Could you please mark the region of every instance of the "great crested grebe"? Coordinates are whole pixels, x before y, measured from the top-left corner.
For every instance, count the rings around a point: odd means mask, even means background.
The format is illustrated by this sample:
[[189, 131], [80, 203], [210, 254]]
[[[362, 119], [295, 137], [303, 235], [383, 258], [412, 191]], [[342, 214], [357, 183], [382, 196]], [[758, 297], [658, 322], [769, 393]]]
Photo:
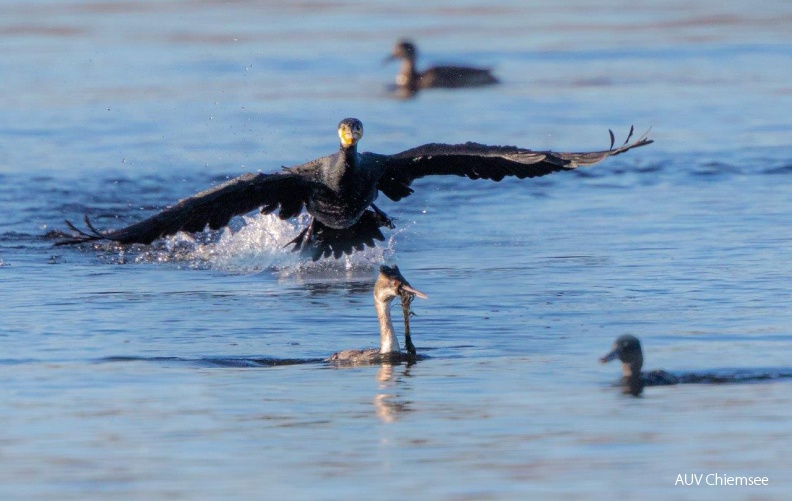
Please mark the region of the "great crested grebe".
[[[380, 328], [380, 347], [362, 350], [346, 350], [333, 354], [327, 361], [343, 364], [377, 364], [387, 362], [413, 361], [421, 357], [416, 352], [411, 340], [409, 329], [409, 304], [413, 296], [426, 299], [426, 295], [409, 284], [396, 265], [391, 267], [383, 265], [374, 286], [373, 297]], [[398, 297], [402, 298], [405, 321], [405, 342], [407, 353], [402, 352], [393, 326], [391, 315], [391, 302]]]
[[611, 146], [608, 150], [584, 153], [563, 153], [535, 151], [509, 146], [489, 146], [470, 142], [454, 145], [431, 143], [391, 155], [357, 152], [357, 144], [363, 134], [363, 125], [358, 119], [346, 118], [338, 125], [340, 148], [337, 153], [271, 174], [246, 174], [185, 199], [144, 220], [121, 229], [99, 232], [85, 216], [86, 230], [80, 230], [67, 220], [68, 226], [78, 234], [54, 244], [65, 245], [100, 240], [109, 240], [124, 244], [139, 243], [145, 244], [180, 231], [199, 232], [208, 227], [215, 230], [227, 225], [233, 216], [245, 214], [257, 209], [266, 214], [277, 211], [281, 220], [297, 216], [305, 209], [313, 220], [290, 244], [315, 260], [331, 256], [337, 258], [375, 244], [374, 240], [384, 240], [380, 227], [394, 228], [390, 218], [373, 204], [380, 191], [391, 200], [398, 201], [414, 192], [410, 186], [415, 179], [433, 175], [453, 175], [498, 181], [505, 177], [532, 178], [591, 164], [653, 142], [644, 136], [628, 145], [633, 129], [622, 147], [613, 148], [614, 137], [611, 131]]

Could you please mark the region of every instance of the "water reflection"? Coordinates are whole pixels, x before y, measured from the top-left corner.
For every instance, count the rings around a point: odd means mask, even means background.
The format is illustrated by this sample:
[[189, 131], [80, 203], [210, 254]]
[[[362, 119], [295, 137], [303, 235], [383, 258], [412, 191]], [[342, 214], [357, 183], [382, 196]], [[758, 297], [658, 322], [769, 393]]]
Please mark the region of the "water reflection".
[[[328, 358], [299, 358], [261, 357], [202, 357], [192, 358], [172, 356], [106, 356], [93, 361], [98, 364], [142, 362], [164, 364], [189, 365], [201, 367], [237, 368], [244, 367], [267, 367], [326, 363], [327, 367], [339, 369], [348, 368], [372, 367], [379, 366], [375, 378], [382, 383], [398, 381], [399, 376], [404, 377], [409, 377], [409, 369], [419, 361], [428, 358], [420, 355], [403, 355], [399, 357], [389, 357], [387, 361], [379, 360], [370, 362], [346, 363], [335, 362]], [[27, 363], [34, 360], [17, 360], [5, 359], [0, 360], [0, 364]], [[394, 378], [392, 368], [401, 366], [406, 369]]]
[[301, 284], [301, 288], [306, 292], [308, 296], [314, 297], [323, 296], [332, 296], [336, 295], [340, 292], [346, 293], [352, 295], [365, 294], [369, 294], [373, 287], [370, 279], [365, 281], [360, 280], [348, 281], [318, 282], [305, 282]]
[[[279, 367], [293, 365], [320, 364], [339, 369], [365, 366], [361, 364], [335, 364], [323, 358], [287, 358], [265, 357], [246, 358], [238, 357], [212, 357], [190, 358], [160, 356], [150, 357], [125, 356], [111, 356], [95, 360], [97, 364], [142, 362], [159, 364], [164, 366], [177, 365], [185, 365], [212, 368], [246, 368]], [[419, 358], [404, 362], [398, 361], [379, 364], [375, 376], [377, 383], [377, 390], [372, 400], [375, 416], [385, 423], [397, 422], [405, 413], [413, 412], [412, 401], [404, 397], [404, 393], [408, 388], [405, 383], [405, 379], [411, 377], [411, 370]], [[0, 360], [0, 364], [26, 363], [29, 361], [14, 361]], [[378, 364], [367, 364], [373, 366]]]
[[268, 367], [309, 364], [325, 362], [324, 358], [288, 358], [266, 357], [207, 357], [193, 358], [158, 356], [151, 357], [129, 356], [110, 356], [98, 359], [94, 363], [119, 363], [142, 362], [156, 363], [166, 365], [188, 365], [201, 367], [226, 368], [245, 368]]
[[396, 365], [402, 367], [398, 375], [394, 376], [394, 364], [385, 363], [380, 365], [376, 375], [376, 378], [379, 383], [379, 391], [374, 397], [372, 402], [374, 406], [376, 416], [385, 423], [392, 423], [396, 421], [404, 414], [413, 410], [411, 407], [411, 401], [403, 398], [398, 391], [400, 386], [404, 388], [402, 378], [410, 377], [410, 369], [416, 362], [407, 362], [402, 366]]

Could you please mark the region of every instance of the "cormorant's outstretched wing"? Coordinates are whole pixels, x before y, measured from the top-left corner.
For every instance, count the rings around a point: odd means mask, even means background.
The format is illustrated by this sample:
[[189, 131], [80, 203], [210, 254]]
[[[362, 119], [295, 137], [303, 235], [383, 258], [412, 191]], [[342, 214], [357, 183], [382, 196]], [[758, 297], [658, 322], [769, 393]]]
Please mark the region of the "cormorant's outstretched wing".
[[288, 172], [273, 174], [246, 174], [185, 199], [149, 218], [125, 228], [104, 232], [97, 231], [86, 216], [87, 231], [80, 230], [67, 220], [67, 225], [78, 234], [73, 237], [58, 242], [54, 245], [65, 245], [97, 240], [110, 240], [125, 244], [132, 243], [148, 244], [157, 239], [180, 231], [199, 232], [206, 228], [218, 229], [226, 225], [233, 216], [245, 214], [261, 206], [262, 213], [271, 213], [280, 208], [278, 215], [282, 220], [297, 216], [302, 210], [309, 192], [308, 183], [304, 178]]
[[397, 201], [413, 193], [410, 185], [415, 179], [431, 175], [451, 175], [466, 176], [472, 179], [486, 179], [499, 181], [508, 176], [515, 176], [521, 179], [541, 176], [559, 171], [597, 163], [604, 159], [653, 142], [647, 138], [648, 132], [636, 141], [629, 143], [633, 130], [632, 126], [629, 135], [622, 146], [614, 148], [614, 134], [610, 131], [611, 145], [609, 150], [583, 153], [560, 153], [548, 151], [536, 151], [510, 146], [491, 146], [470, 142], [464, 144], [454, 145], [431, 143], [382, 158], [385, 171], [378, 184], [378, 189], [392, 200]]

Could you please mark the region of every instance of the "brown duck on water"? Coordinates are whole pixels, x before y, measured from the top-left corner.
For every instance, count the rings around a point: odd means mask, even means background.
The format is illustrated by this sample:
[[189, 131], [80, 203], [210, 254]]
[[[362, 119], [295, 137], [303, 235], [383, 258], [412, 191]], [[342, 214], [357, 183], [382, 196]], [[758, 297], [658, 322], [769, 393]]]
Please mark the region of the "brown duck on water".
[[390, 218], [372, 203], [380, 193], [397, 202], [413, 193], [411, 186], [414, 180], [430, 175], [452, 175], [499, 181], [505, 177], [532, 178], [597, 163], [607, 158], [653, 142], [644, 136], [629, 144], [633, 129], [622, 146], [614, 148], [613, 132], [609, 150], [580, 153], [563, 153], [530, 150], [513, 146], [490, 146], [471, 142], [455, 145], [430, 143], [392, 155], [358, 152], [357, 145], [363, 134], [363, 124], [356, 118], [346, 118], [338, 126], [339, 152], [275, 173], [248, 173], [185, 199], [144, 220], [121, 229], [100, 232], [85, 218], [87, 230], [80, 230], [67, 220], [67, 225], [78, 234], [54, 244], [65, 245], [100, 240], [109, 240], [124, 244], [140, 243], [145, 244], [180, 231], [199, 232], [208, 227], [215, 230], [226, 226], [232, 217], [258, 209], [265, 214], [277, 212], [281, 219], [293, 218], [305, 210], [311, 217], [311, 223], [290, 243], [314, 260], [331, 256], [337, 258], [375, 244], [374, 240], [385, 240], [380, 227], [394, 228]]

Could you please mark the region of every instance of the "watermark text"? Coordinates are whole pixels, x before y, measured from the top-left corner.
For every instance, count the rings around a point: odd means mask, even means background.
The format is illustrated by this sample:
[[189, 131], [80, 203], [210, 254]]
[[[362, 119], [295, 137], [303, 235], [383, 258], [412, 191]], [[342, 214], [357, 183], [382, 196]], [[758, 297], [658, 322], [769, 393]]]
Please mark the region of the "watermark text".
[[765, 486], [769, 485], [769, 481], [768, 477], [760, 476], [733, 476], [716, 473], [702, 473], [698, 474], [678, 474], [674, 485], [691, 486], [698, 486], [702, 485], [709, 486]]

